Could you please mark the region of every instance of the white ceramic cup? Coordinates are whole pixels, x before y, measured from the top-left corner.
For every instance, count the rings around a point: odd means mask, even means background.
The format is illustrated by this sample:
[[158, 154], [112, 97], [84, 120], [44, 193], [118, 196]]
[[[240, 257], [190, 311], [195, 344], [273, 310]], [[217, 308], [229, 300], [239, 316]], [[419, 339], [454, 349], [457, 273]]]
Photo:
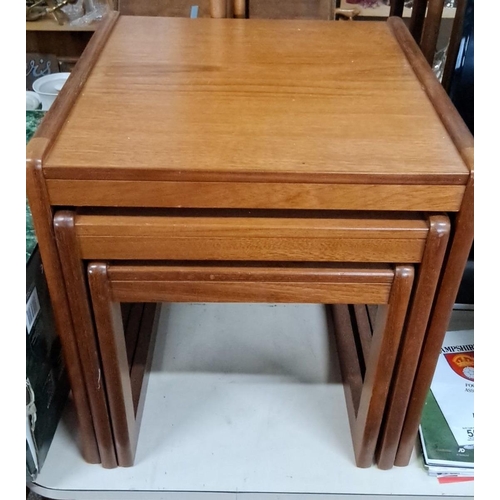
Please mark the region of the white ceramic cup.
[[42, 110], [48, 110], [56, 98], [70, 74], [69, 72], [67, 73], [53, 73], [39, 78], [33, 82], [32, 87], [39, 97], [42, 104]]

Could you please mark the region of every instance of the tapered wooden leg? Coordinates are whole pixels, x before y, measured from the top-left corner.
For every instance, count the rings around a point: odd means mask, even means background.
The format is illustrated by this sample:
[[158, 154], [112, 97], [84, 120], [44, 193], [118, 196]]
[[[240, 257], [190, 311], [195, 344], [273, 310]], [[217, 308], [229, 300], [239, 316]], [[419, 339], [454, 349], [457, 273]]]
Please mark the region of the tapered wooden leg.
[[[50, 296], [56, 329], [60, 340], [77, 416], [81, 453], [86, 462], [95, 464], [101, 462], [94, 429], [91, 410], [84, 381], [78, 346], [76, 340], [60, 263], [59, 256], [54, 236], [52, 215], [40, 164], [33, 164], [26, 170], [26, 188], [41, 256]], [[35, 149], [40, 139], [32, 141], [31, 147]]]
[[393, 467], [401, 435], [408, 403], [423, 342], [435, 294], [450, 233], [450, 223], [447, 216], [432, 216], [429, 221], [429, 234], [421, 263], [417, 273], [417, 280], [408, 317], [402, 338], [400, 351], [394, 374], [393, 382], [389, 396], [377, 452], [377, 466], [382, 469], [389, 469]]
[[406, 316], [413, 283], [414, 271], [412, 266], [397, 266], [388, 304], [379, 308], [377, 320], [371, 341], [364, 378], [355, 373], [358, 368], [354, 359], [360, 357], [355, 351], [354, 342], [348, 338], [354, 332], [345, 329], [350, 319], [345, 306], [333, 306], [335, 331], [342, 370], [355, 456], [356, 465], [363, 468], [370, 467], [373, 463], [379, 434], [402, 332]]
[[57, 213], [54, 218], [54, 230], [68, 296], [68, 301], [80, 353], [83, 373], [89, 399], [94, 427], [102, 465], [106, 468], [113, 468], [117, 466], [117, 462], [110, 422], [104, 382], [95, 335], [85, 277], [74, 230], [74, 213], [68, 211]]
[[461, 209], [457, 216], [454, 227], [454, 232], [450, 249], [445, 262], [445, 267], [438, 288], [438, 292], [432, 312], [410, 398], [395, 462], [396, 466], [405, 466], [409, 463], [417, 435], [423, 408], [432, 380], [442, 344], [448, 327], [454, 305], [474, 236], [474, 177], [471, 175], [464, 197]]
[[108, 392], [109, 407], [113, 428], [118, 465], [126, 467], [133, 465], [137, 440], [135, 416], [130, 375], [130, 367], [128, 359], [120, 303], [112, 301], [107, 275], [107, 265], [103, 263], [93, 263], [88, 266], [88, 279], [96, 327], [98, 333], [99, 345]]

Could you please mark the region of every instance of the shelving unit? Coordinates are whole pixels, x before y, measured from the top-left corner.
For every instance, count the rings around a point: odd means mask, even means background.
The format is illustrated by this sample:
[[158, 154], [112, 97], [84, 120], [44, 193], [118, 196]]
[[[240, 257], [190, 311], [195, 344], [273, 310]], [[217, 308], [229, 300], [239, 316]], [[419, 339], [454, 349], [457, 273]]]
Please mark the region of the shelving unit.
[[71, 31], [75, 32], [82, 31], [95, 31], [96, 27], [98, 26], [98, 22], [94, 23], [90, 25], [82, 26], [72, 26], [68, 24], [59, 25], [55, 20], [48, 18], [44, 19], [41, 19], [37, 21], [32, 21], [26, 22], [26, 31], [54, 31], [58, 32]]
[[[355, 467], [344, 396], [325, 308], [319, 305], [199, 304], [163, 305], [151, 376], [147, 392], [136, 460], [134, 467], [108, 470], [83, 462], [73, 437], [73, 417], [70, 406], [58, 429], [42, 471], [32, 489], [45, 497], [64, 500], [109, 500], [148, 499], [231, 500], [242, 497], [250, 500], [345, 499], [409, 500], [428, 499], [464, 500], [473, 498], [473, 483], [441, 484], [426, 474], [417, 451], [408, 467], [382, 471], [377, 468], [361, 469]], [[469, 316], [465, 313], [455, 324], [466, 325]]]
[[[385, 18], [389, 16], [390, 6], [386, 5], [379, 1], [377, 6], [371, 7], [363, 7], [362, 4], [348, 3], [348, 0], [340, 0], [340, 8], [345, 9], [352, 9], [356, 7], [360, 9], [360, 13], [358, 17], [368, 17], [372, 18], [376, 17]], [[445, 8], [443, 11], [443, 18], [448, 19], [454, 19], [456, 8]], [[407, 8], [404, 8], [403, 17], [411, 17], [411, 9]]]
[[[77, 26], [72, 26], [67, 23], [60, 25], [53, 17], [49, 16], [36, 21], [26, 21], [26, 52], [33, 53], [52, 54], [59, 58], [70, 60], [74, 63], [81, 55], [98, 25], [100, 21], [96, 21], [89, 25]], [[116, 10], [117, 0], [105, 0], [109, 7]]]

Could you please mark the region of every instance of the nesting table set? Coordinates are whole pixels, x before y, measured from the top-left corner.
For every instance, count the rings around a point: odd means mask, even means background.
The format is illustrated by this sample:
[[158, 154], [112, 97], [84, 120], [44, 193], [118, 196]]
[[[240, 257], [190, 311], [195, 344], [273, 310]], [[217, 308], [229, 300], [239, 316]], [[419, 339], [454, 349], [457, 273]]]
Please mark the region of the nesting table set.
[[164, 302], [218, 302], [323, 303], [333, 318], [357, 467], [408, 465], [417, 433], [420, 416], [473, 238], [473, 139], [400, 19], [367, 23], [128, 17], [112, 13], [103, 21], [27, 148], [27, 192], [78, 413], [80, 447], [85, 460], [108, 468], [133, 465], [158, 315], [156, 304]]

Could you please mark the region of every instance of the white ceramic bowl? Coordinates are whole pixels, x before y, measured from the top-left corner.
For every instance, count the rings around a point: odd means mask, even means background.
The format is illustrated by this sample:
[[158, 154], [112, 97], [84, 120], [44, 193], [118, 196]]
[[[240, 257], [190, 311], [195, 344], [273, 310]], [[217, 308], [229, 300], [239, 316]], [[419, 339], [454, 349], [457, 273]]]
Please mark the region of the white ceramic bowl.
[[69, 72], [67, 73], [55, 73], [43, 76], [34, 81], [32, 85], [33, 89], [38, 95], [42, 104], [42, 110], [48, 110], [56, 98], [70, 74]]
[[35, 110], [39, 109], [39, 108], [41, 101], [37, 93], [36, 93], [32, 91], [26, 91], [26, 110]]

